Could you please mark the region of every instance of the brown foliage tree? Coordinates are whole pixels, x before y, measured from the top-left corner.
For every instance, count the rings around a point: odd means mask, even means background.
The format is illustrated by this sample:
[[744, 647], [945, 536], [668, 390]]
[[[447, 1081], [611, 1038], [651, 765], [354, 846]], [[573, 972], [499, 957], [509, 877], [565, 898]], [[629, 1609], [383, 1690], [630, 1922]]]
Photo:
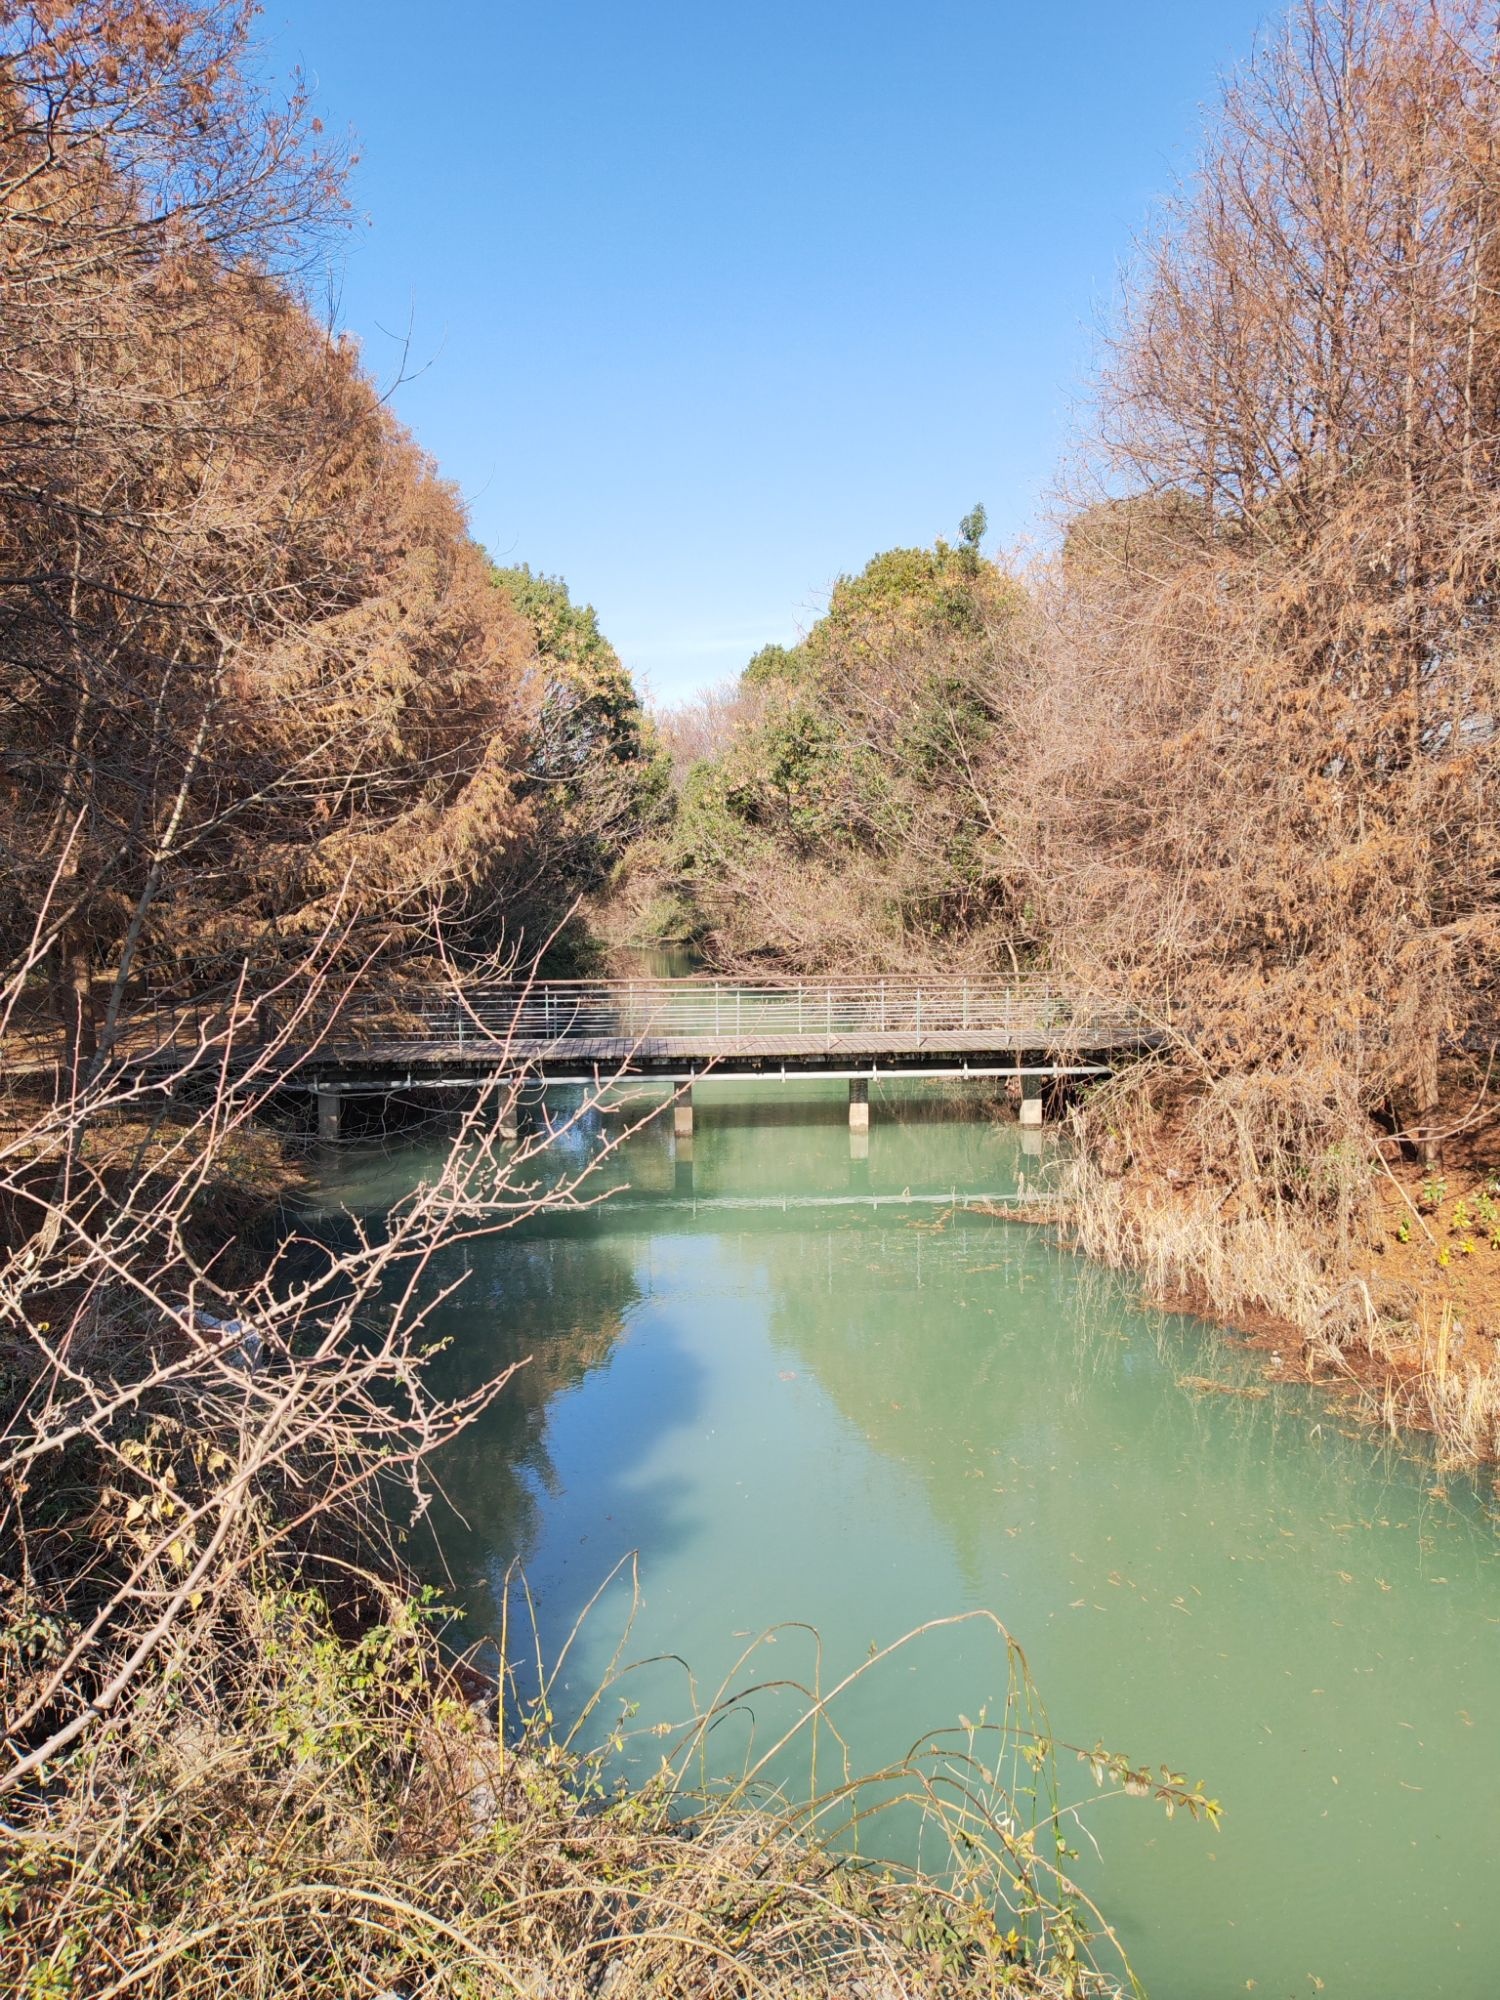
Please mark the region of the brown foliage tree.
[[1489, 8], [1415, 0], [1303, 0], [1227, 90], [1197, 171], [1142, 251], [1102, 385], [1103, 437], [1093, 462], [1108, 495], [1073, 524], [1061, 568], [1055, 672], [1035, 722], [1038, 880], [1067, 951], [1126, 979], [1186, 1033], [1199, 1077], [1219, 1078], [1211, 1152], [1254, 1179], [1299, 1153], [1316, 1160], [1378, 1110], [1419, 1136], [1432, 1126], [1439, 1050], [1475, 1033], [1492, 1009], [1500, 838], [1495, 784], [1500, 667], [1494, 608], [1500, 553], [1500, 393], [1495, 296], [1499, 90]]
[[386, 412], [350, 346], [316, 327], [290, 282], [340, 208], [339, 177], [300, 95], [273, 106], [247, 80], [249, 4], [87, 0], [72, 8], [9, 5], [0, 11], [0, 695], [5, 761], [0, 823], [4, 947], [48, 965], [79, 1054], [95, 1044], [95, 974], [114, 974], [102, 1024], [109, 1031], [142, 965], [201, 984], [232, 969], [252, 948], [271, 977], [277, 939], [332, 925], [363, 955], [404, 916], [472, 892], [519, 823], [512, 792], [531, 644], [467, 538], [460, 508]]

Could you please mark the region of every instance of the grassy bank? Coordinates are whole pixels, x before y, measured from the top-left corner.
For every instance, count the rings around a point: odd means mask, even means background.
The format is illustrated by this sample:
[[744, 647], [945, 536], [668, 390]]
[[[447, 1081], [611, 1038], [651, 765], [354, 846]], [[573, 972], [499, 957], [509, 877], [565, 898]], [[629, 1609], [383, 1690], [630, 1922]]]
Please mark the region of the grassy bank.
[[1135, 1271], [1152, 1298], [1238, 1327], [1266, 1352], [1271, 1372], [1316, 1379], [1394, 1435], [1410, 1429], [1433, 1435], [1443, 1466], [1478, 1465], [1500, 1459], [1500, 1131], [1492, 1117], [1466, 1118], [1462, 1093], [1453, 1094], [1450, 1138], [1429, 1165], [1403, 1156], [1373, 1128], [1320, 1151], [1294, 1150], [1270, 1173], [1258, 1159], [1239, 1175], [1230, 1149], [1199, 1144], [1192, 1101], [1159, 1079], [1125, 1079], [1075, 1116], [1078, 1145], [1062, 1168], [1060, 1190], [1075, 1247], [1106, 1264]]
[[[858, 1863], [816, 1831], [819, 1807], [785, 1808], [747, 1783], [696, 1795], [683, 1778], [710, 1718], [700, 1716], [664, 1747], [657, 1777], [630, 1790], [606, 1774], [618, 1731], [588, 1755], [554, 1723], [544, 1695], [525, 1706], [474, 1698], [477, 1683], [446, 1663], [423, 1607], [376, 1584], [384, 1614], [355, 1637], [340, 1631], [317, 1596], [267, 1576], [244, 1585], [218, 1642], [55, 1773], [6, 1832], [0, 1980], [23, 1996], [288, 1996], [595, 1995], [1106, 1995], [1122, 1986], [1092, 1966], [1087, 1906], [1061, 1888], [1051, 1819], [1022, 1826], [1010, 1801], [983, 1808], [985, 1743], [975, 1740], [877, 1781], [886, 1811], [894, 1789], [922, 1795], [955, 1854], [948, 1880]], [[1099, 1776], [1138, 1791], [1158, 1782], [1102, 1756]], [[1024, 1766], [1044, 1781], [1049, 1745], [1027, 1738]], [[864, 1810], [864, 1786], [836, 1798], [841, 1820]]]

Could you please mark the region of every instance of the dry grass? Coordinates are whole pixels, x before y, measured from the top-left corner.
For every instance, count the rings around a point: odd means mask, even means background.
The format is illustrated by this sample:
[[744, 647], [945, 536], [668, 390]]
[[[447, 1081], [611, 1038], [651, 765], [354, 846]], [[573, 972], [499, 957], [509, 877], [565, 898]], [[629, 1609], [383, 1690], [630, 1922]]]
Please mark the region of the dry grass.
[[[661, 1744], [650, 1780], [631, 1790], [611, 1777], [628, 1723], [596, 1728], [594, 1750], [554, 1722], [549, 1675], [531, 1700], [468, 1700], [420, 1605], [387, 1591], [385, 1617], [354, 1640], [337, 1633], [318, 1597], [267, 1577], [246, 1580], [223, 1616], [224, 1639], [169, 1690], [153, 1691], [36, 1792], [4, 1834], [0, 1986], [29, 2000], [204, 1997], [292, 2000], [446, 1996], [711, 1996], [1106, 1995], [1129, 1978], [1106, 1936], [1115, 1977], [1098, 1969], [1088, 1943], [1099, 1921], [1058, 1872], [1061, 1817], [1051, 1782], [1052, 1751], [1017, 1648], [996, 1628], [1012, 1670], [1006, 1714], [926, 1743], [898, 1768], [855, 1782], [837, 1754], [836, 1691], [807, 1697], [777, 1747], [821, 1729], [841, 1775], [816, 1801], [793, 1808], [773, 1796], [765, 1752], [728, 1785], [694, 1788], [708, 1734], [753, 1692], [723, 1689]], [[878, 1850], [874, 1818], [920, 1810], [953, 1859], [943, 1880], [856, 1861], [847, 1850], [851, 1827]], [[1215, 1809], [1166, 1772], [1158, 1778], [1096, 1750], [1086, 1755], [1101, 1783], [1195, 1811]], [[618, 1689], [602, 1689], [591, 1714], [596, 1723]]]
[[1436, 1168], [1389, 1167], [1375, 1131], [1348, 1117], [1341, 1138], [1314, 1146], [1287, 1134], [1277, 1158], [1258, 1151], [1272, 1122], [1255, 1106], [1239, 1143], [1225, 1143], [1225, 1102], [1210, 1087], [1186, 1099], [1176, 1083], [1144, 1069], [1101, 1092], [1075, 1122], [1079, 1145], [1064, 1163], [1059, 1190], [1072, 1241], [1083, 1253], [1113, 1267], [1136, 1271], [1151, 1298], [1275, 1334], [1279, 1345], [1299, 1351], [1306, 1371], [1330, 1380], [1395, 1435], [1411, 1429], [1433, 1434], [1444, 1466], [1474, 1465], [1500, 1458], [1500, 1195], [1489, 1173], [1445, 1177]]
[[1221, 1318], [1269, 1315], [1309, 1337], [1357, 1322], [1355, 1301], [1330, 1302], [1349, 1269], [1355, 1243], [1368, 1229], [1373, 1170], [1371, 1162], [1349, 1139], [1350, 1123], [1318, 1102], [1299, 1102], [1295, 1091], [1248, 1090], [1240, 1079], [1189, 1089], [1167, 1068], [1143, 1064], [1096, 1092], [1074, 1121], [1078, 1144], [1065, 1163], [1060, 1187], [1078, 1248], [1103, 1263], [1140, 1272], [1147, 1291], [1158, 1298], [1199, 1302]]

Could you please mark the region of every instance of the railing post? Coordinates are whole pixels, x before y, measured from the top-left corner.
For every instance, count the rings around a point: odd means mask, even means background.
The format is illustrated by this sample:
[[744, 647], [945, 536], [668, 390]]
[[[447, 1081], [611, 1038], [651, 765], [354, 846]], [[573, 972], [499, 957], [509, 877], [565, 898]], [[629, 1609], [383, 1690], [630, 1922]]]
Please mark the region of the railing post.
[[915, 997], [915, 1032], [920, 1037], [922, 1025], [922, 992], [918, 986]]
[[962, 1026], [966, 1031], [969, 1026], [968, 991], [967, 980], [963, 980], [962, 989]]

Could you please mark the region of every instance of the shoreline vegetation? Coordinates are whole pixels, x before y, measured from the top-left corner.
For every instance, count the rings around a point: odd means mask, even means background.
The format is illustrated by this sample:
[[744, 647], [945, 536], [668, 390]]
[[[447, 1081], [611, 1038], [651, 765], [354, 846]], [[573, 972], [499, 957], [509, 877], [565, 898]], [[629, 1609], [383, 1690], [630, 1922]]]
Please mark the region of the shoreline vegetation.
[[1151, 1305], [1208, 1322], [1260, 1356], [1268, 1382], [1307, 1381], [1347, 1408], [1354, 1420], [1382, 1428], [1395, 1440], [1414, 1433], [1434, 1440], [1437, 1470], [1481, 1472], [1498, 1461], [1496, 1385], [1486, 1331], [1495, 1322], [1500, 1255], [1485, 1218], [1497, 1201], [1493, 1170], [1451, 1175], [1431, 1168], [1397, 1170], [1372, 1201], [1372, 1235], [1354, 1249], [1344, 1282], [1362, 1310], [1355, 1334], [1322, 1332], [1339, 1269], [1309, 1271], [1296, 1241], [1228, 1229], [1210, 1208], [1207, 1217], [1177, 1171], [1103, 1170], [1095, 1152], [1067, 1159], [1044, 1203], [987, 1210], [1001, 1220], [1044, 1229], [1071, 1251], [1133, 1276]]
[[[896, 1877], [838, 1844], [864, 1797], [852, 1773], [807, 1805], [778, 1802], [754, 1767], [724, 1796], [693, 1788], [692, 1746], [742, 1690], [693, 1705], [657, 1779], [627, 1793], [549, 1708], [547, 1665], [491, 1689], [440, 1642], [441, 1612], [410, 1585], [402, 1541], [433, 1501], [424, 1466], [507, 1382], [444, 1401], [425, 1369], [436, 1251], [588, 1196], [581, 1178], [540, 1193], [532, 1141], [502, 1152], [492, 1093], [458, 1116], [446, 1161], [382, 1226], [332, 1246], [262, 1226], [308, 1143], [281, 1091], [281, 1062], [355, 993], [527, 965], [586, 971], [622, 941], [689, 941], [719, 969], [1005, 974], [1038, 965], [1159, 1019], [1164, 1049], [1076, 1104], [1066, 1195], [1079, 1248], [1237, 1323], [1267, 1313], [1297, 1331], [1296, 1363], [1368, 1383], [1383, 1422], [1430, 1425], [1445, 1463], [1493, 1456], [1500, 1429], [1500, 1137], [1496, 1126], [1500, 489], [1500, 94], [1486, 12], [1470, 0], [1300, 3], [1224, 90], [1198, 168], [1137, 249], [1051, 556], [997, 564], [977, 507], [952, 543], [877, 555], [796, 646], [763, 648], [732, 688], [653, 718], [594, 618], [559, 579], [494, 565], [349, 341], [316, 318], [313, 275], [348, 217], [345, 168], [301, 89], [266, 94], [248, 0], [0, 5], [0, 663], [5, 719], [0, 798], [0, 1983], [30, 2000], [207, 1994], [360, 1995], [1112, 1995], [1130, 1987], [1107, 1924], [1064, 1880], [1073, 1820], [1056, 1806], [1055, 1759], [1075, 1754], [1101, 1786], [1212, 1820], [1219, 1808], [1178, 1774], [1051, 1740], [1013, 1640], [1008, 1711], [865, 1783], [918, 1795], [948, 1836], [949, 1872]], [[120, 1032], [147, 995], [223, 1000], [165, 1083], [122, 1057]], [[826, 1690], [810, 1686], [802, 1727], [837, 1738]]]

